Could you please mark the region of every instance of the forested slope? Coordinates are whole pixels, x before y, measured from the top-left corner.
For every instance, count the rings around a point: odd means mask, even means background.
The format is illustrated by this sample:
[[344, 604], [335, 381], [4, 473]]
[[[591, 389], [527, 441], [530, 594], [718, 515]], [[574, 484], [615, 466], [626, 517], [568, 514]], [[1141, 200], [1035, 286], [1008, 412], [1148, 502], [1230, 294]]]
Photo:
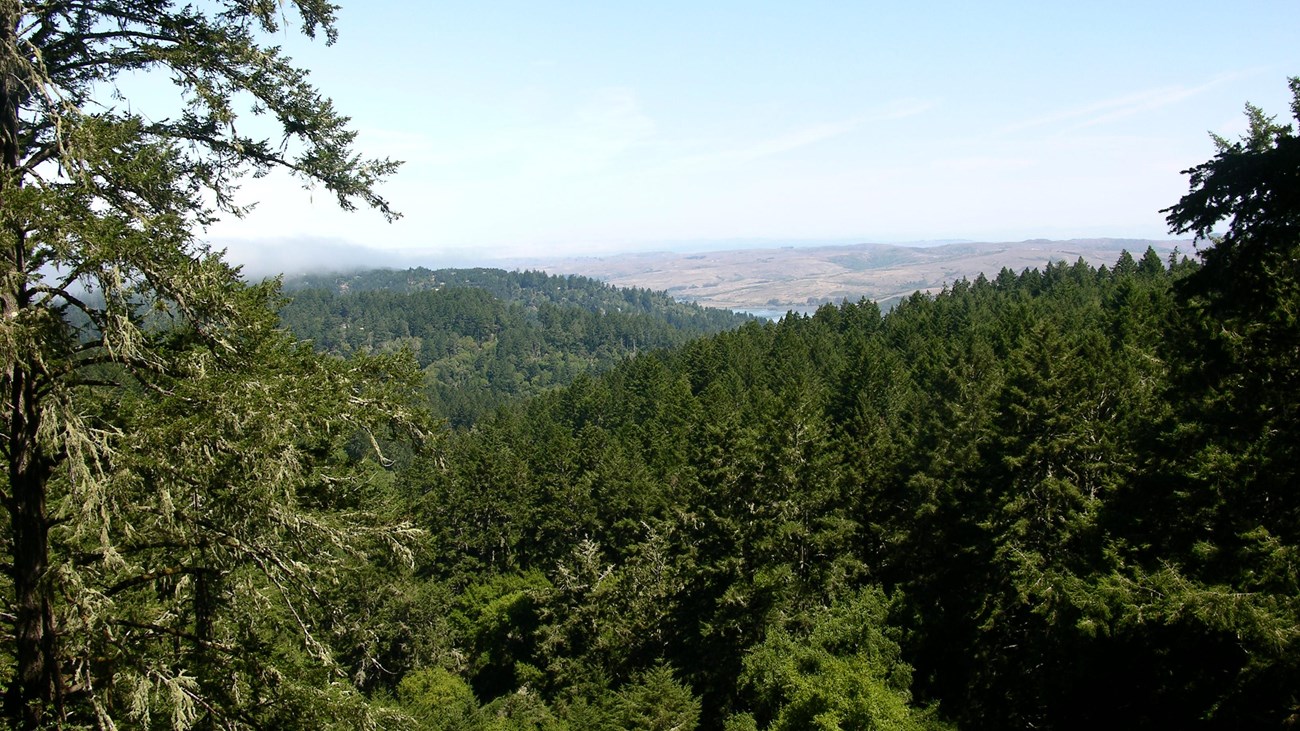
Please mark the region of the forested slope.
[[409, 656], [398, 696], [417, 707], [432, 693], [459, 693], [464, 712], [462, 729], [486, 722], [576, 728], [630, 728], [627, 713], [660, 713], [665, 723], [635, 727], [774, 728], [913, 728], [953, 721], [970, 728], [1279, 726], [1297, 710], [1297, 518], [1294, 492], [1271, 473], [1295, 461], [1269, 430], [1294, 431], [1277, 410], [1227, 416], [1214, 405], [1225, 398], [1294, 403], [1294, 394], [1249, 393], [1251, 363], [1225, 351], [1210, 387], [1200, 355], [1224, 330], [1186, 299], [1205, 279], [1195, 264], [1148, 254], [1096, 270], [1082, 262], [959, 282], [938, 296], [915, 295], [885, 316], [871, 302], [824, 307], [813, 316], [758, 324], [622, 363], [612, 371], [510, 408], [447, 440], [438, 459], [412, 467], [409, 480], [431, 540], [420, 562], [424, 589], [452, 606], [448, 621], [419, 631], [425, 656]]
[[389, 475], [401, 510], [425, 530], [410, 574], [377, 565], [371, 591], [342, 598], [349, 611], [373, 618], [370, 635], [349, 671], [374, 702], [390, 701], [423, 729], [491, 729], [1124, 728], [1288, 728], [1300, 719], [1300, 382], [1300, 187], [1300, 137], [1251, 107], [1249, 134], [1191, 171], [1191, 192], [1167, 211], [1172, 232], [1197, 236], [1199, 261], [1147, 252], [1098, 269], [1082, 261], [959, 281], [936, 295], [915, 294], [885, 314], [869, 300], [740, 328], [621, 360], [611, 369], [509, 404], [467, 428], [449, 432], [433, 453], [399, 453]]
[[553, 275], [538, 271], [510, 271], [492, 268], [430, 269], [418, 267], [405, 270], [380, 269], [347, 274], [305, 275], [285, 281], [284, 289], [289, 292], [307, 289], [325, 290], [340, 293], [380, 291], [407, 293], [469, 288], [486, 291], [497, 299], [531, 308], [544, 305], [573, 306], [595, 313], [615, 312], [627, 314], [647, 314], [684, 330], [699, 332], [716, 332], [732, 327], [750, 318], [727, 311], [678, 301], [665, 292], [635, 287], [616, 287], [596, 279], [575, 275]]
[[641, 289], [617, 289], [593, 279], [490, 269], [381, 270], [345, 275], [303, 277], [287, 284], [290, 301], [281, 311], [282, 323], [297, 337], [311, 341], [321, 351], [341, 355], [409, 349], [427, 375], [426, 391], [434, 411], [461, 427], [510, 399], [532, 395], [571, 381], [581, 374], [599, 372], [640, 351], [671, 347], [751, 321], [751, 317], [674, 301], [670, 296]]

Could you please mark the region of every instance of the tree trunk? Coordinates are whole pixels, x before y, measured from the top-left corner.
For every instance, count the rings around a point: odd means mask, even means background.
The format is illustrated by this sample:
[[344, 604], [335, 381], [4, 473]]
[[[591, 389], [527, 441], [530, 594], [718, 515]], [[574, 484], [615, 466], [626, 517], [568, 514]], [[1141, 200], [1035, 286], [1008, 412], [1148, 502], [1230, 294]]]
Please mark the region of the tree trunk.
[[[50, 522], [47, 512], [47, 483], [51, 473], [51, 462], [43, 456], [38, 439], [41, 411], [36, 372], [23, 359], [21, 344], [0, 372], [3, 430], [7, 441], [0, 450], [7, 460], [8, 491], [2, 498], [10, 519], [11, 559], [9, 566], [13, 589], [13, 625], [15, 668], [5, 691], [4, 714], [11, 728], [35, 729], [61, 717], [62, 685], [48, 571]], [[0, 2], [0, 208], [8, 202], [10, 192], [22, 184], [18, 171], [22, 155], [19, 133], [19, 108], [26, 93], [22, 77], [17, 31], [20, 14], [19, 3], [4, 0]], [[27, 285], [27, 233], [19, 220], [5, 221], [9, 250], [0, 253], [0, 315], [9, 327], [21, 328], [24, 311], [31, 306]]]
[[5, 713], [12, 728], [35, 729], [47, 721], [47, 712], [61, 705], [61, 674], [59, 670], [56, 634], [47, 578], [49, 562], [49, 521], [46, 511], [46, 484], [49, 474], [48, 466], [36, 454], [31, 439], [37, 426], [27, 420], [32, 417], [29, 388], [19, 373], [13, 379], [7, 407], [16, 410], [10, 415], [9, 502], [12, 537], [12, 575], [14, 594], [15, 675], [10, 681], [5, 702]]

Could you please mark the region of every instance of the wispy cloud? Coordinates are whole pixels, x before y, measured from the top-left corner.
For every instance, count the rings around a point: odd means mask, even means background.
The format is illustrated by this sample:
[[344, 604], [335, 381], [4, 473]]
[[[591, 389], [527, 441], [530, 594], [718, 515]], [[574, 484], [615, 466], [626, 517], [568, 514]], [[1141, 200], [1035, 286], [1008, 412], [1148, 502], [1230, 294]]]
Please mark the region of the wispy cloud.
[[964, 156], [936, 159], [930, 162], [930, 167], [939, 173], [952, 174], [978, 173], [984, 175], [994, 172], [1002, 173], [1019, 171], [1031, 168], [1037, 164], [1035, 160], [1029, 157], [1021, 156], [970, 155]]
[[541, 180], [562, 176], [585, 176], [605, 172], [615, 167], [619, 160], [650, 141], [656, 135], [656, 122], [645, 111], [636, 92], [630, 88], [612, 87], [599, 90], [588, 95], [569, 117], [520, 134], [523, 149], [518, 173]]
[[702, 156], [706, 159], [714, 159], [718, 161], [744, 162], [777, 155], [813, 145], [848, 133], [862, 124], [861, 119], [851, 119], [838, 122], [812, 124], [756, 143], [747, 147], [721, 151], [710, 155]]
[[633, 90], [622, 87], [602, 89], [578, 110], [579, 132], [596, 141], [598, 147], [608, 153], [615, 154], [644, 141], [655, 134], [655, 121], [643, 111], [639, 98]]
[[1178, 85], [1152, 88], [1094, 102], [1077, 107], [1061, 110], [1021, 121], [1001, 128], [999, 133], [1012, 133], [1047, 126], [1065, 126], [1074, 129], [1096, 126], [1141, 113], [1166, 107], [1199, 95], [1247, 75], [1243, 72], [1214, 75], [1206, 82], [1194, 86]]
[[504, 121], [483, 129], [462, 130], [445, 138], [436, 140], [426, 135], [391, 135], [390, 146], [400, 151], [394, 155], [429, 169], [438, 168], [438, 175], [447, 180], [459, 175], [459, 182], [535, 178], [592, 174], [608, 168], [618, 160], [655, 137], [656, 122], [644, 111], [635, 90], [614, 86], [589, 92], [574, 104], [521, 122]]
[[937, 101], [913, 98], [904, 98], [891, 101], [868, 113], [863, 118], [863, 122], [897, 120], [920, 115], [938, 106]]
[[393, 158], [409, 162], [425, 161], [436, 155], [436, 146], [428, 134], [392, 129], [373, 127], [362, 130], [358, 141], [367, 154]]
[[811, 146], [840, 137], [871, 123], [903, 119], [921, 114], [935, 107], [935, 102], [916, 99], [902, 99], [889, 102], [865, 113], [845, 120], [809, 124], [744, 146], [685, 156], [672, 161], [666, 167], [672, 170], [711, 168], [746, 163], [783, 154]]

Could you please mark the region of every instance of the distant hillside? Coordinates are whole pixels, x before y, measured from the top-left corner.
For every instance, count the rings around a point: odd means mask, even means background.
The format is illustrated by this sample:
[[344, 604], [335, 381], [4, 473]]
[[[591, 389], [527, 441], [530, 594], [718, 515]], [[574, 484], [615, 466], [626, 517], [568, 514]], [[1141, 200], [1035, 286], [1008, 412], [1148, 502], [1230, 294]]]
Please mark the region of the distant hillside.
[[1113, 264], [1124, 249], [1139, 256], [1150, 246], [1163, 257], [1178, 247], [1185, 255], [1194, 251], [1191, 240], [1079, 239], [1064, 241], [1035, 240], [1003, 243], [954, 243], [935, 246], [905, 246], [878, 244], [750, 249], [689, 254], [660, 252], [609, 256], [518, 260], [511, 264], [552, 272], [574, 272], [621, 286], [646, 287], [710, 307], [780, 314], [792, 309], [806, 314], [825, 302], [855, 301], [866, 298], [888, 305], [916, 291], [934, 291], [963, 278], [974, 280], [981, 272], [992, 278], [1005, 267], [1019, 273], [1028, 267], [1042, 269], [1049, 262], [1082, 260], [1094, 266]]
[[482, 290], [501, 300], [535, 308], [542, 304], [578, 307], [597, 314], [609, 312], [634, 313], [650, 315], [678, 328], [702, 334], [710, 334], [743, 324], [748, 318], [705, 304], [683, 302], [665, 291], [625, 284], [615, 284], [571, 273], [551, 274], [538, 270], [510, 271], [494, 268], [436, 269], [418, 267], [404, 270], [380, 269], [342, 274], [303, 275], [286, 280], [284, 290], [321, 289], [345, 294], [380, 290], [405, 293], [453, 288], [469, 288]]
[[620, 289], [587, 277], [483, 269], [420, 270], [380, 270], [350, 274], [300, 277], [285, 284], [290, 301], [280, 312], [284, 326], [322, 351], [342, 354], [409, 349], [428, 376], [426, 391], [436, 411], [458, 425], [467, 425], [509, 399], [536, 394], [584, 375], [603, 371], [637, 352], [678, 346], [698, 337], [731, 329], [753, 318], [679, 302], [666, 294], [643, 289]]

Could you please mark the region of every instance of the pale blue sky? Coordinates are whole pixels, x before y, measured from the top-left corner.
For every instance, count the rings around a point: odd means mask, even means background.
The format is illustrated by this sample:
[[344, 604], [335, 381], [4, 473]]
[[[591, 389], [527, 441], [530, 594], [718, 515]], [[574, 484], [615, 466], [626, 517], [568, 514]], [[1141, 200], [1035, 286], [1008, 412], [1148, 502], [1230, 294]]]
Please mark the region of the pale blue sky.
[[285, 239], [428, 253], [429, 264], [525, 254], [595, 253], [716, 240], [761, 239], [777, 244], [802, 241], [1015, 240], [1036, 237], [1164, 237], [1162, 209], [1187, 189], [1180, 171], [1213, 155], [1209, 132], [1237, 134], [1247, 100], [1284, 117], [1288, 111], [1287, 76], [1300, 74], [1299, 1], [853, 3], [849, 2], [427, 2], [342, 0], [339, 43], [330, 49], [286, 36], [281, 40], [360, 130], [363, 152], [408, 161], [383, 190], [406, 216], [389, 226], [375, 213], [337, 214], [327, 198], [277, 176], [246, 183], [245, 193], [261, 203], [252, 217], [214, 226], [209, 236], [234, 254]]

